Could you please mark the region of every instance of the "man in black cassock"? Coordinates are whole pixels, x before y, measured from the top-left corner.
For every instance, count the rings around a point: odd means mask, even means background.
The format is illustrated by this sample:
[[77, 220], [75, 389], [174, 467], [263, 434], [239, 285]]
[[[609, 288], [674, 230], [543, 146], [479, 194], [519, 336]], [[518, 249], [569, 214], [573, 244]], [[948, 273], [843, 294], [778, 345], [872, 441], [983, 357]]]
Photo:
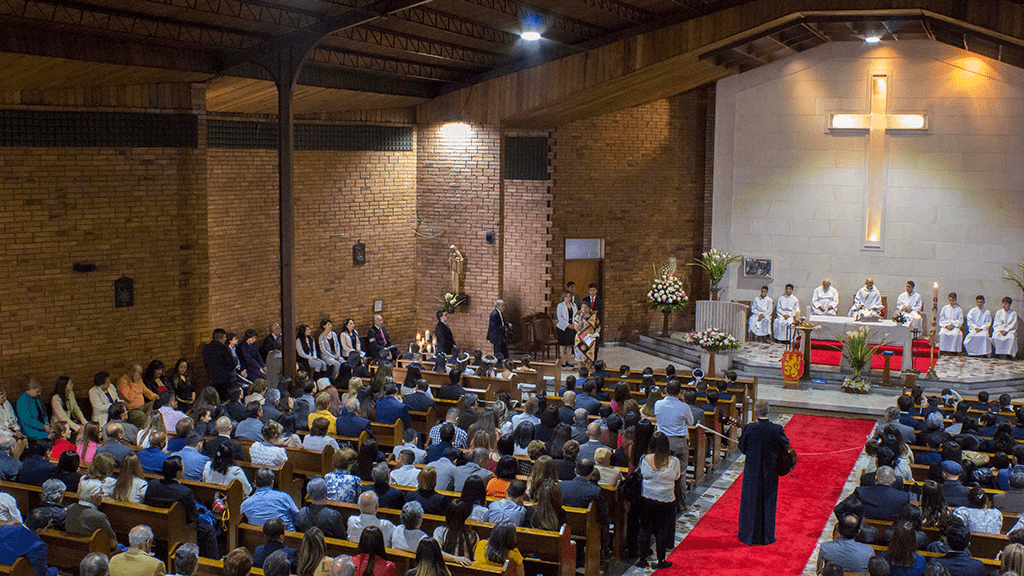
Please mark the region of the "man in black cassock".
[[775, 533], [776, 505], [778, 490], [777, 456], [789, 443], [782, 426], [768, 421], [769, 407], [767, 401], [759, 400], [753, 408], [757, 420], [746, 425], [739, 440], [740, 451], [745, 454], [745, 460], [740, 507], [738, 536], [740, 541], [748, 545], [766, 545], [776, 542]]

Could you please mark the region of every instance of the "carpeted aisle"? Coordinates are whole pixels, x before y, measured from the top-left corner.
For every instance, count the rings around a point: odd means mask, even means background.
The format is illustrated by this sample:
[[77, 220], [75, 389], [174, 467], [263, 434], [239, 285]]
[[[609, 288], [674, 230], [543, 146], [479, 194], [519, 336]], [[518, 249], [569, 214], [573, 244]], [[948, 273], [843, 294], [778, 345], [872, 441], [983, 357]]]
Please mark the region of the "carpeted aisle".
[[675, 564], [671, 568], [655, 571], [658, 576], [708, 575], [721, 576], [744, 575], [796, 576], [802, 573], [865, 442], [865, 438], [875, 425], [874, 421], [843, 419], [802, 415], [794, 415], [784, 429], [798, 456], [798, 463], [793, 473], [780, 479], [776, 526], [777, 541], [769, 546], [749, 547], [739, 542], [736, 534], [742, 482], [742, 474], [708, 511], [667, 559]]

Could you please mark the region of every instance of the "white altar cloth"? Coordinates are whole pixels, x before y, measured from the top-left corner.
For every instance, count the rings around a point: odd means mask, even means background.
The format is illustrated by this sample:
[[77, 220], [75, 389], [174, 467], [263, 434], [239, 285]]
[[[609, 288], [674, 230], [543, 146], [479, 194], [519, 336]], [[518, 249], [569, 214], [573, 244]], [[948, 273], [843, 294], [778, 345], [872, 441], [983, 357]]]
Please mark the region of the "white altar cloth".
[[[819, 339], [837, 340], [837, 335], [858, 329], [863, 326], [869, 328], [868, 341], [875, 344], [886, 340], [893, 346], [902, 347], [902, 370], [909, 370], [912, 366], [912, 344], [909, 326], [899, 325], [892, 321], [884, 319], [876, 321], [856, 321], [850, 317], [812, 315], [809, 320], [813, 324], [822, 326], [812, 332], [812, 338]], [[849, 364], [844, 353], [841, 365], [842, 370], [849, 370]]]

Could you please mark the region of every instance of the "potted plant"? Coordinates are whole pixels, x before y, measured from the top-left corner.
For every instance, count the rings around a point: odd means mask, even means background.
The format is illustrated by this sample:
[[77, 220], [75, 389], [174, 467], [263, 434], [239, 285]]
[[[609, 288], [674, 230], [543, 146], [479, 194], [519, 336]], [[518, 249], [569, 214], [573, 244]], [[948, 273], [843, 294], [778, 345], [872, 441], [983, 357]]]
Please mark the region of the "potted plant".
[[669, 265], [659, 268], [655, 265], [654, 269], [655, 275], [647, 296], [651, 308], [661, 310], [663, 314], [663, 327], [661, 336], [669, 337], [669, 325], [671, 312], [675, 310], [683, 310], [688, 303], [688, 297], [684, 291], [682, 282], [672, 272]]
[[841, 389], [846, 392], [865, 394], [870, 391], [870, 383], [863, 378], [862, 373], [865, 367], [871, 362], [873, 357], [881, 347], [891, 343], [883, 338], [882, 342], [873, 345], [868, 342], [869, 330], [865, 325], [855, 330], [836, 336], [842, 346], [843, 355], [849, 363], [852, 370], [852, 375], [844, 380]]
[[[718, 353], [737, 350], [740, 346], [740, 341], [730, 334], [716, 328], [708, 328], [704, 330], [692, 332], [683, 337], [683, 341], [700, 346], [704, 351], [701, 358], [701, 366], [708, 377], [715, 376], [716, 369], [715, 358]], [[727, 360], [723, 370], [727, 370], [731, 364], [731, 356], [726, 356]]]
[[721, 252], [714, 249], [703, 253], [694, 262], [687, 265], [698, 266], [706, 271], [709, 275], [710, 291], [710, 299], [716, 301], [720, 283], [726, 272], [730, 264], [741, 261], [742, 257], [733, 255], [727, 252]]
[[465, 303], [467, 299], [465, 294], [460, 293], [458, 294], [447, 292], [443, 298], [439, 298], [439, 300], [442, 304], [442, 308], [449, 313], [454, 313], [461, 305]]

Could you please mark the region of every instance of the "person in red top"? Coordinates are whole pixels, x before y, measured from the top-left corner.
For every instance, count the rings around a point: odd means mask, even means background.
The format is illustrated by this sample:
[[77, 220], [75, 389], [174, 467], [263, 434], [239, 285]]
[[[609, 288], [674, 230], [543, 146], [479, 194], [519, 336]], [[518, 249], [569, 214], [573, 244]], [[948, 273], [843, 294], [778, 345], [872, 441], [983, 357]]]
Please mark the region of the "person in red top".
[[367, 526], [363, 530], [359, 540], [358, 549], [359, 554], [353, 559], [356, 565], [355, 576], [398, 576], [395, 564], [387, 560], [383, 533], [377, 526]]
[[129, 413], [128, 420], [137, 427], [142, 427], [146, 413], [144, 405], [157, 399], [157, 394], [148, 389], [143, 382], [142, 375], [143, 371], [141, 365], [134, 363], [117, 382], [117, 393], [125, 403]]
[[67, 422], [63, 421], [57, 421], [52, 424], [51, 437], [54, 443], [51, 454], [51, 460], [56, 462], [65, 451], [76, 451], [76, 446], [70, 441], [71, 431]]

